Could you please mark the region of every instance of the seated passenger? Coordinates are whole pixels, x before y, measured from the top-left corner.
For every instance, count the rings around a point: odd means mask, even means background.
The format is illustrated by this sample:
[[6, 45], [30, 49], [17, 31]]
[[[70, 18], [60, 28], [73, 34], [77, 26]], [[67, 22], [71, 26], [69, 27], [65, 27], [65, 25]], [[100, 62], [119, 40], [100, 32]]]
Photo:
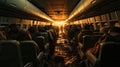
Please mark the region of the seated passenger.
[[0, 32], [0, 40], [6, 40], [7, 39], [3, 32], [1, 30]]
[[19, 41], [28, 40], [32, 40], [32, 38], [29, 32], [29, 31], [20, 30], [18, 33], [16, 40], [17, 39]]
[[98, 57], [99, 51], [101, 45], [99, 45], [103, 42], [120, 42], [120, 30], [119, 32], [120, 28], [116, 27], [112, 27], [114, 28], [110, 28], [110, 31], [109, 29], [108, 34], [102, 36], [96, 43], [94, 47], [90, 49], [93, 54], [97, 57]]
[[[29, 32], [29, 31], [20, 30], [18, 33], [16, 40], [21, 41], [28, 40], [32, 40], [32, 38]], [[39, 47], [35, 45], [37, 49], [37, 55], [40, 51]]]
[[90, 25], [86, 24], [88, 25], [85, 25], [83, 30], [79, 32], [81, 33], [78, 34], [78, 42], [81, 42], [82, 44], [83, 40], [83, 36], [86, 35], [93, 35], [93, 31], [90, 29]]
[[120, 42], [120, 28], [118, 27], [113, 27], [115, 28], [111, 28], [109, 32], [108, 30], [108, 34], [109, 34], [105, 40], [106, 41], [107, 41]]
[[8, 35], [6, 35], [8, 39], [11, 39], [16, 40], [17, 35], [18, 31], [17, 25], [16, 24], [13, 24], [9, 25], [9, 28], [6, 34]]
[[6, 34], [6, 33], [2, 27], [0, 27], [0, 40], [6, 40], [7, 39]]
[[103, 26], [105, 27], [100, 28], [100, 33], [103, 35], [107, 33], [108, 33], [109, 27], [107, 26]]
[[83, 50], [82, 52], [83, 42], [83, 36], [86, 35], [93, 35], [94, 34], [89, 24], [87, 24], [83, 27], [85, 28], [79, 32], [81, 33], [78, 34], [77, 44], [78, 42], [77, 47], [77, 49], [81, 59], [83, 59], [84, 55]]

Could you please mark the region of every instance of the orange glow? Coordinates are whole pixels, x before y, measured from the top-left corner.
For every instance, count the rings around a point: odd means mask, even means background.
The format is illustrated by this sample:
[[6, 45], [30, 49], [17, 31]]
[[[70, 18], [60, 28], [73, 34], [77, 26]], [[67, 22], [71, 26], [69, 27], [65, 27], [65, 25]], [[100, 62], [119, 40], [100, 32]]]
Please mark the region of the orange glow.
[[66, 23], [63, 21], [59, 21], [61, 22], [54, 22], [53, 25], [56, 26], [64, 26]]

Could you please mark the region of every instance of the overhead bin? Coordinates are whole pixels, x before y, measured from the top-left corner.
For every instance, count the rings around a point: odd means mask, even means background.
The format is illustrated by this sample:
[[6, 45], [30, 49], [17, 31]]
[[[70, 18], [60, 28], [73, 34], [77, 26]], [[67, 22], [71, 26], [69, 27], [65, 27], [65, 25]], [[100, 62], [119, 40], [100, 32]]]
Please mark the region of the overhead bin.
[[28, 1], [26, 0], [2, 0], [1, 2], [0, 0], [1, 4], [2, 2], [6, 2], [4, 3], [10, 6], [15, 7], [17, 9], [21, 10], [30, 14], [32, 14], [41, 18], [43, 18], [52, 22], [54, 21], [46, 14], [39, 9]]
[[5, 3], [6, 0], [0, 0], [0, 3]]
[[[95, 5], [96, 3], [100, 2], [100, 0], [80, 0], [80, 2], [78, 3], [78, 5], [74, 8], [74, 10], [71, 12], [71, 14], [69, 15], [68, 19], [66, 20], [67, 22], [69, 20], [76, 16], [77, 14], [80, 14], [92, 6]], [[101, 1], [102, 1], [102, 0]]]

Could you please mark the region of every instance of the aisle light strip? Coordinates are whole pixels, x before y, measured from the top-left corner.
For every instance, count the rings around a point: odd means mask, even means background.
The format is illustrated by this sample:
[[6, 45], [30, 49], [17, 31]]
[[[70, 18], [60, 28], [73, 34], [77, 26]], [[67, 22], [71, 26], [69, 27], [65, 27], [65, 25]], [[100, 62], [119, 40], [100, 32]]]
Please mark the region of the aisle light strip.
[[91, 6], [91, 2], [95, 2], [93, 3], [97, 2], [93, 0], [81, 0], [71, 13], [67, 20], [65, 20], [66, 22], [71, 19], [78, 14], [82, 13], [84, 11]]

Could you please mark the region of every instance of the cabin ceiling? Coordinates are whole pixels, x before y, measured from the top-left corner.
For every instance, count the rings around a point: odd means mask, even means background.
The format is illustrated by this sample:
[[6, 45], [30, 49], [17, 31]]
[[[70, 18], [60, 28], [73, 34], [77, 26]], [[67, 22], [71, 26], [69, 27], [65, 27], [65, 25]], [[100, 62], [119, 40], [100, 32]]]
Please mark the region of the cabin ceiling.
[[[27, 0], [34, 5], [39, 9], [45, 13], [51, 18], [56, 21], [61, 21], [66, 20], [69, 16], [70, 14], [76, 6], [81, 0]], [[98, 1], [95, 5], [90, 7], [90, 8], [79, 14], [78, 14], [74, 17], [69, 20], [69, 21], [73, 21], [82, 19], [98, 15], [102, 14], [116, 10], [119, 10], [120, 8], [120, 0], [95, 0]], [[26, 19], [38, 20], [43, 21], [48, 21], [44, 19], [37, 16], [32, 15], [28, 13], [22, 11], [14, 8], [10, 6], [3, 4], [0, 3], [0, 16], [16, 17]]]
[[48, 15], [54, 20], [57, 21], [62, 21], [67, 19], [69, 15], [78, 3], [80, 0], [29, 0], [29, 2], [30, 2], [36, 6]]
[[[41, 10], [44, 12], [54, 20], [56, 21], [60, 21], [68, 19], [68, 18], [70, 15], [70, 14], [77, 5], [81, 0], [27, 0], [36, 6]], [[82, 19], [98, 15], [102, 14], [116, 10], [118, 10], [120, 7], [120, 0], [92, 0], [95, 1], [95, 5], [93, 6], [92, 6], [83, 12], [79, 14], [76, 15], [76, 16], [69, 20], [69, 21], [73, 21]]]

